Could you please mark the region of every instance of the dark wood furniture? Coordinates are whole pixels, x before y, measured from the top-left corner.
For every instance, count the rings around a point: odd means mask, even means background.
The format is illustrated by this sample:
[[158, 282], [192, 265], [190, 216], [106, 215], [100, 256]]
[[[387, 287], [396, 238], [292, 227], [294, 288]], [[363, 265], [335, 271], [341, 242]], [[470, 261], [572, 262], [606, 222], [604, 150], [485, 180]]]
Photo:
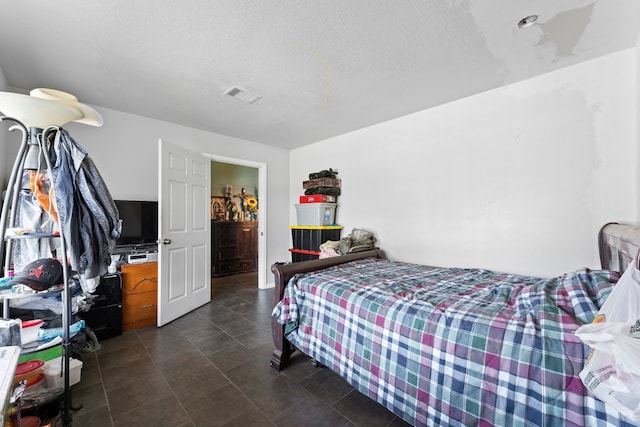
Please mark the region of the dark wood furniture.
[[[274, 274], [275, 281], [274, 306], [282, 299], [285, 287], [291, 278], [296, 274], [304, 272], [318, 270], [347, 262], [371, 257], [384, 258], [382, 251], [377, 248], [371, 250], [354, 253], [341, 256], [321, 259], [298, 262], [290, 264], [274, 264], [271, 269]], [[291, 355], [295, 349], [285, 338], [284, 327], [272, 318], [272, 336], [276, 348], [272, 354], [270, 363], [273, 368], [277, 370], [281, 370], [286, 366]]]
[[258, 237], [258, 222], [254, 221], [231, 222], [229, 221], [212, 221], [211, 231], [212, 233], [212, 248], [211, 252], [212, 264], [212, 277], [218, 277], [235, 274], [257, 271], [257, 267], [258, 251], [257, 247]]

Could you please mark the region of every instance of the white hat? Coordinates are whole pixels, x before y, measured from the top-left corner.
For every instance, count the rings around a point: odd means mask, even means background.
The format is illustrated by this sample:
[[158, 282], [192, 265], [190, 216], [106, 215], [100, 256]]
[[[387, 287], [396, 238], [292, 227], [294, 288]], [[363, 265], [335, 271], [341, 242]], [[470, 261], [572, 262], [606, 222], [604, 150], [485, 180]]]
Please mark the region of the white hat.
[[83, 117], [72, 121], [98, 127], [102, 126], [103, 120], [100, 114], [93, 108], [85, 104], [79, 103], [77, 98], [72, 94], [62, 91], [53, 89], [41, 88], [36, 88], [31, 91], [30, 96], [51, 101], [78, 109], [82, 112]]
[[0, 111], [4, 115], [19, 120], [28, 127], [45, 128], [53, 125], [62, 126], [72, 121], [100, 127], [103, 123], [103, 119], [97, 111], [87, 105], [79, 103], [76, 97], [68, 93], [56, 90], [39, 88], [31, 91], [31, 96], [27, 95], [9, 92], [0, 92]]

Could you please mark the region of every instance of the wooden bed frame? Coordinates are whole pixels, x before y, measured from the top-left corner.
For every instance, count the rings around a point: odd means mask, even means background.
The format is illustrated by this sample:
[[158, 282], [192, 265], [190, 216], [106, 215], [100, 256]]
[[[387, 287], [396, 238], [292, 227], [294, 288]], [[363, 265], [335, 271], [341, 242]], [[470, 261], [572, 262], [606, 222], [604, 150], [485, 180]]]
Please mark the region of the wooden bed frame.
[[616, 223], [608, 223], [601, 228], [598, 237], [599, 252], [601, 265], [602, 269], [616, 271], [622, 273], [633, 260], [640, 250], [640, 227], [636, 226]]
[[[640, 249], [640, 227], [615, 223], [608, 223], [601, 228], [598, 234], [598, 243], [601, 266], [604, 269], [623, 272], [633, 260]], [[274, 264], [271, 269], [274, 274], [275, 282], [274, 307], [282, 298], [286, 285], [295, 274], [318, 270], [351, 261], [371, 257], [386, 258], [380, 248], [366, 251], [330, 258], [287, 264]], [[278, 371], [285, 368], [291, 355], [297, 349], [285, 338], [284, 327], [272, 318], [272, 336], [276, 348], [272, 354], [270, 365]]]
[[[351, 261], [371, 257], [384, 258], [382, 251], [376, 248], [375, 249], [334, 257], [288, 264], [274, 264], [271, 269], [274, 274], [275, 280], [274, 307], [282, 299], [286, 285], [295, 274], [318, 270]], [[271, 362], [271, 366], [278, 371], [282, 370], [287, 364], [291, 355], [295, 349], [285, 338], [284, 327], [272, 318], [272, 335], [276, 348], [272, 354]]]

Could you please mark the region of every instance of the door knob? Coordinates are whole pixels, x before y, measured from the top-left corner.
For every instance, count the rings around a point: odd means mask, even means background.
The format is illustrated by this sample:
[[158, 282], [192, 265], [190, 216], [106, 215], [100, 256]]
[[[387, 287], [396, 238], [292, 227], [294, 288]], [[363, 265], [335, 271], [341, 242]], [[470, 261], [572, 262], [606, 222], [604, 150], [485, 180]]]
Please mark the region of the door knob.
[[172, 239], [165, 239], [167, 238], [163, 239], [163, 244], [168, 245], [169, 243], [170, 245], [172, 241], [170, 240]]

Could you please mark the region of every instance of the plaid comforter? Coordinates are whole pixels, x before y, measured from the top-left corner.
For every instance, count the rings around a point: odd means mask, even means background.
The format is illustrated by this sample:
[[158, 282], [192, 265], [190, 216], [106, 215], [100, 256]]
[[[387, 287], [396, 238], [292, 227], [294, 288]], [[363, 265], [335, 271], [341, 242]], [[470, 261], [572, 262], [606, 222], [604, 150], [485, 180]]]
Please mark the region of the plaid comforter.
[[585, 389], [578, 375], [590, 350], [573, 333], [581, 324], [590, 323], [619, 276], [615, 273], [583, 269], [552, 279], [519, 276], [478, 269], [440, 268], [377, 259], [366, 259], [296, 276], [287, 285], [283, 299], [274, 308], [273, 315], [288, 331], [287, 338], [293, 345], [341, 375], [358, 390], [381, 404], [413, 425], [562, 426], [627, 425], [616, 412], [608, 408]]

